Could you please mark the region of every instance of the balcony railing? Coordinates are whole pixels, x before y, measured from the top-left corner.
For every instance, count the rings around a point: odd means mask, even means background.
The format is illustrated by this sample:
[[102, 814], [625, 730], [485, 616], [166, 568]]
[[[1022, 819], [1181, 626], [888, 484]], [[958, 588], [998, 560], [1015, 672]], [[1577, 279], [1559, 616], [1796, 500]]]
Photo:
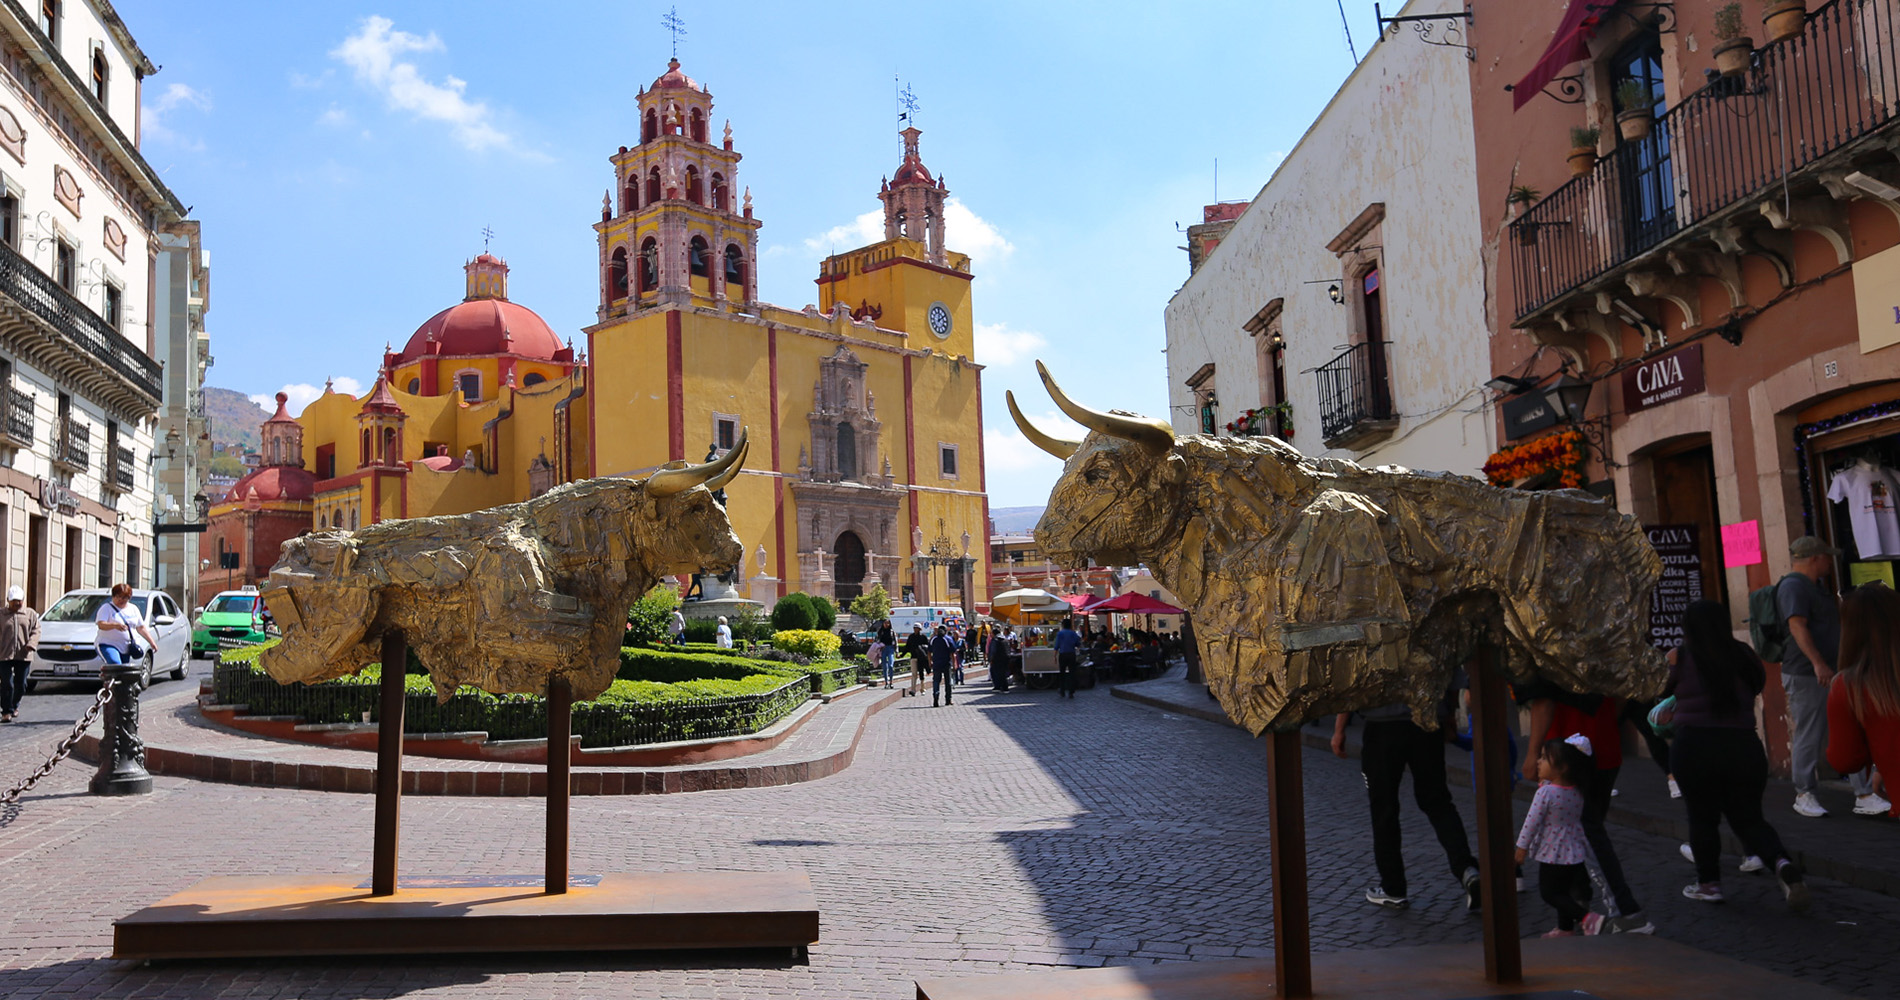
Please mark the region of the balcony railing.
[[89, 469], [89, 450], [90, 428], [83, 424], [69, 422], [61, 427], [54, 445], [53, 461], [71, 471], [82, 472]]
[[16, 250], [0, 241], [0, 294], [15, 300], [65, 337], [74, 347], [90, 355], [110, 370], [125, 379], [139, 392], [154, 402], [161, 398], [161, 366]]
[[1900, 34], [1896, 34], [1894, 0], [1835, 0], [1813, 11], [1802, 34], [1757, 51], [1753, 68], [1740, 78], [1718, 78], [1656, 119], [1648, 138], [1623, 143], [1591, 171], [1566, 183], [1510, 224], [1520, 322], [1559, 298], [1745, 200], [1766, 195], [1791, 174], [1892, 122], [1900, 110]]
[[135, 453], [132, 448], [118, 447], [113, 451], [109, 473], [106, 480], [109, 487], [120, 492], [130, 492], [135, 486]]
[[1366, 342], [1354, 345], [1317, 370], [1322, 438], [1330, 445], [1336, 441], [1352, 439], [1369, 430], [1382, 429], [1394, 420], [1387, 362], [1391, 344]]
[[21, 446], [31, 446], [34, 440], [35, 429], [35, 400], [33, 395], [17, 388], [7, 387], [5, 393], [4, 429], [7, 439]]

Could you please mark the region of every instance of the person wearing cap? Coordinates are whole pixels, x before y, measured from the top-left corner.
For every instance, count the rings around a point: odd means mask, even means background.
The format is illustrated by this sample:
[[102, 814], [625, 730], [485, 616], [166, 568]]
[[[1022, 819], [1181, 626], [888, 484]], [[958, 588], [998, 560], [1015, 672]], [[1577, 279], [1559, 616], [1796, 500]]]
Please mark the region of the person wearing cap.
[[29, 663], [40, 640], [40, 616], [35, 610], [25, 606], [23, 589], [12, 585], [7, 591], [5, 607], [0, 609], [0, 724], [16, 720], [19, 706], [24, 694]]
[[[1790, 715], [1792, 780], [1796, 788], [1795, 813], [1816, 819], [1829, 814], [1815, 796], [1819, 768], [1827, 743], [1827, 690], [1839, 665], [1840, 615], [1838, 599], [1818, 582], [1832, 574], [1840, 550], [1809, 534], [1796, 539], [1791, 545], [1792, 571], [1776, 585], [1777, 608], [1788, 633], [1781, 665], [1781, 676]], [[1848, 776], [1855, 797], [1855, 814], [1877, 816], [1889, 811], [1890, 803], [1874, 791], [1870, 771], [1864, 770]]]

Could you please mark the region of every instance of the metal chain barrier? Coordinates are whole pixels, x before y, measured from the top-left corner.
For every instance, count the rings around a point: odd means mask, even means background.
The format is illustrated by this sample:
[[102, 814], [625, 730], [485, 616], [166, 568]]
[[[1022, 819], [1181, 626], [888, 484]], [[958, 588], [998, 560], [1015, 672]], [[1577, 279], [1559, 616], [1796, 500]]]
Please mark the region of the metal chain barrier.
[[0, 795], [0, 804], [15, 804], [22, 794], [31, 789], [60, 763], [70, 755], [86, 730], [90, 728], [106, 705], [113, 698], [113, 684], [102, 682], [95, 701], [75, 724], [71, 733], [62, 739], [51, 756], [31, 774]]

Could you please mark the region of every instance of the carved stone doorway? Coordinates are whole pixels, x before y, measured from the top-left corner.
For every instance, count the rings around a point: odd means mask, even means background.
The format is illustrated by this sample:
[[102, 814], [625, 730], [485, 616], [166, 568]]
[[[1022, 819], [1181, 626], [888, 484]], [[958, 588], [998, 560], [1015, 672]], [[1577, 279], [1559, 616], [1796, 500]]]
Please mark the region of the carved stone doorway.
[[862, 594], [862, 585], [867, 571], [866, 551], [862, 541], [855, 532], [847, 531], [838, 536], [833, 546], [834, 562], [832, 569], [833, 584], [835, 597], [840, 607], [847, 607], [849, 602]]

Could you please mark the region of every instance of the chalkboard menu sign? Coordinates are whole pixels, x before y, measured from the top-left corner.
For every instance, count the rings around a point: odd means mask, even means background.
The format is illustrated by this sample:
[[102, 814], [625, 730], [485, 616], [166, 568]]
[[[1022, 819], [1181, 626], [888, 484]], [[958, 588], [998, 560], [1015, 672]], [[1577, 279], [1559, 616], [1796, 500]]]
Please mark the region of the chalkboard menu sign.
[[1693, 524], [1649, 526], [1645, 528], [1648, 540], [1663, 561], [1663, 573], [1653, 592], [1650, 620], [1651, 645], [1667, 650], [1683, 642], [1683, 615], [1689, 605], [1703, 597], [1703, 581], [1698, 526]]

